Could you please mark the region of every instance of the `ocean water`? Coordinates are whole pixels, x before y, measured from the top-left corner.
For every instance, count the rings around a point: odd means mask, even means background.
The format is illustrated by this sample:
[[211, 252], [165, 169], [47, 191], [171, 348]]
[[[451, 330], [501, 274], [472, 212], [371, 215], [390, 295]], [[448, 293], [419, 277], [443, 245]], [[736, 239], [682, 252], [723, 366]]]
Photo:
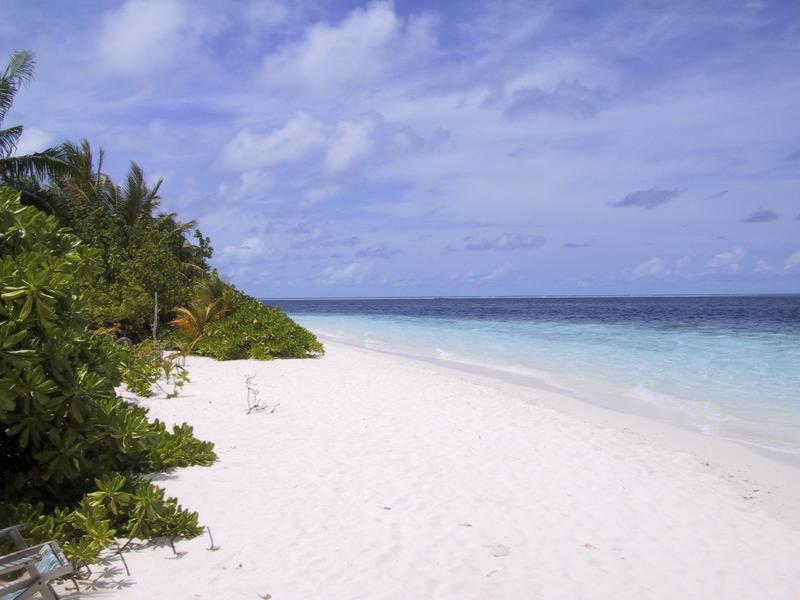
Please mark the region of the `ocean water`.
[[743, 297], [465, 298], [293, 300], [270, 300], [315, 333], [362, 347], [434, 360], [465, 368], [479, 367], [533, 386], [557, 390], [582, 400], [617, 410], [664, 419], [705, 433], [800, 456], [800, 296]]

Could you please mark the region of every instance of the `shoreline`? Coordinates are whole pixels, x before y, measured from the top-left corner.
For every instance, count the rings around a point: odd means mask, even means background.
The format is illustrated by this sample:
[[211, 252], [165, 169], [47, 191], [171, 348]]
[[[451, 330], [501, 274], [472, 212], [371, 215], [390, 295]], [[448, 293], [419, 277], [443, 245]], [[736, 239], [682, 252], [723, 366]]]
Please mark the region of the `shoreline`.
[[341, 344], [357, 351], [382, 354], [421, 363], [453, 375], [470, 377], [483, 384], [503, 389], [511, 398], [567, 414], [597, 426], [608, 427], [639, 436], [649, 443], [657, 443], [677, 452], [688, 452], [698, 459], [708, 463], [711, 470], [726, 478], [737, 478], [743, 482], [757, 481], [761, 489], [781, 490], [779, 496], [768, 495], [767, 502], [773, 515], [800, 530], [800, 464], [800, 456], [773, 450], [754, 444], [702, 432], [680, 423], [668, 421], [655, 416], [624, 411], [576, 397], [566, 391], [540, 382], [532, 377], [482, 366], [379, 349], [368, 348], [314, 332], [326, 344]]
[[[452, 600], [603, 597], [626, 598], [792, 598], [800, 585], [796, 564], [800, 527], [794, 524], [795, 469], [728, 445], [729, 461], [716, 463], [704, 449], [689, 450], [680, 435], [647, 427], [645, 419], [588, 406], [559, 395], [432, 364], [327, 341], [328, 354], [315, 360], [223, 361], [194, 357], [189, 358], [190, 381], [180, 398], [141, 400], [153, 417], [170, 424], [187, 420], [199, 438], [214, 442], [220, 460], [212, 466], [183, 469], [154, 478], [211, 528], [219, 550], [211, 552], [207, 536], [177, 542], [178, 557], [165, 545], [141, 546], [126, 554], [132, 577], [118, 569], [97, 586], [112, 589], [114, 598], [252, 598], [269, 593], [274, 600], [341, 599], [399, 600], [406, 597]], [[253, 374], [268, 410], [246, 414], [244, 378]], [[65, 599], [106, 596], [105, 591], [65, 595]]]
[[[550, 374], [543, 373], [536, 375], [503, 368], [499, 366], [464, 360], [442, 358], [376, 346], [367, 346], [343, 337], [327, 332], [321, 333], [315, 331], [315, 335], [322, 340], [374, 352], [439, 366], [445, 369], [467, 373], [506, 383], [562, 396], [566, 400], [617, 414], [637, 417], [691, 433], [732, 443], [749, 449], [772, 460], [800, 469], [800, 453], [753, 441], [727, 436], [717, 432], [709, 432], [680, 413], [663, 407], [649, 406], [641, 402], [626, 400], [620, 405], [618, 390], [607, 389], [593, 398], [584, 392], [578, 392], [555, 383], [550, 383]], [[612, 402], [609, 398], [617, 398], [616, 402]]]

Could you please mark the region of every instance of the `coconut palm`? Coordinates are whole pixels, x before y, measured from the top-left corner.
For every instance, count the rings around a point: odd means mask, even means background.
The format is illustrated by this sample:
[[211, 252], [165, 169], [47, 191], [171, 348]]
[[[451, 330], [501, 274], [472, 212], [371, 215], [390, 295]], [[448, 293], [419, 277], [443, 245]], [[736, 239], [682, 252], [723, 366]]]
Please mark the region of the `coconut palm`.
[[97, 163], [95, 167], [94, 153], [88, 140], [82, 139], [78, 145], [69, 142], [64, 144], [64, 158], [71, 168], [70, 176], [57, 179], [57, 186], [67, 195], [73, 204], [88, 207], [103, 205], [111, 210], [117, 201], [118, 190], [110, 179], [102, 170], [104, 159], [104, 151], [101, 147], [97, 153]]
[[158, 208], [161, 199], [158, 193], [164, 179], [160, 177], [152, 187], [147, 184], [142, 168], [136, 162], [131, 162], [128, 175], [125, 182], [120, 191], [114, 211], [122, 218], [128, 230], [133, 230], [140, 220], [152, 218], [153, 211]]
[[197, 281], [194, 286], [191, 300], [187, 307], [175, 307], [176, 317], [170, 322], [182, 333], [182, 352], [187, 355], [204, 335], [205, 327], [210, 323], [232, 312], [235, 290], [231, 285], [223, 281], [215, 272], [212, 276]]
[[175, 253], [181, 264], [181, 273], [188, 280], [206, 273], [207, 268], [202, 255], [202, 248], [194, 244], [186, 238], [186, 234], [193, 229], [197, 228], [197, 220], [192, 220], [184, 222], [179, 222], [177, 213], [171, 212], [169, 213], [161, 213], [156, 220], [156, 225], [162, 230], [172, 235], [177, 243]]
[[[30, 180], [40, 182], [69, 172], [69, 165], [65, 162], [63, 147], [50, 148], [41, 152], [20, 156], [13, 156], [23, 131], [23, 126], [19, 125], [0, 130], [0, 183], [25, 190], [30, 186], [33, 190], [41, 188], [40, 184], [31, 185]], [[12, 106], [17, 92], [32, 80], [35, 66], [34, 54], [26, 51], [16, 51], [11, 54], [7, 67], [0, 76], [0, 127]]]

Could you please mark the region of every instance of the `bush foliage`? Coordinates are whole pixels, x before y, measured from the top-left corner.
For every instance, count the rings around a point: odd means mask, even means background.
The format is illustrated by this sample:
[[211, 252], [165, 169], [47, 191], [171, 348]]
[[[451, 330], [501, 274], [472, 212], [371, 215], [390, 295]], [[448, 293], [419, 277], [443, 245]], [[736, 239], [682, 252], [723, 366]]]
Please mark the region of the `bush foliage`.
[[152, 397], [155, 388], [169, 398], [177, 397], [184, 384], [189, 381], [188, 372], [183, 363], [186, 356], [179, 352], [166, 352], [161, 342], [151, 339], [147, 339], [135, 345], [117, 346], [113, 349], [118, 358], [122, 382], [128, 391], [140, 397]]
[[3, 475], [0, 490], [0, 527], [22, 520], [31, 526], [32, 542], [51, 537], [63, 540], [68, 557], [89, 563], [117, 536], [190, 536], [198, 534], [197, 515], [183, 510], [174, 499], [164, 498], [164, 492], [142, 477], [145, 473], [192, 465], [210, 465], [215, 459], [212, 444], [196, 440], [189, 425], [175, 426], [170, 432], [161, 421], [148, 421], [146, 409], [126, 403], [114, 393], [120, 377], [107, 335], [93, 334], [82, 296], [95, 275], [99, 260], [98, 254], [38, 209], [21, 206], [16, 192], [0, 188], [0, 426], [0, 471]]
[[[132, 392], [146, 396], [161, 379], [173, 387], [166, 395], [176, 395], [187, 376], [180, 359], [193, 351], [220, 359], [304, 357], [324, 352], [317, 339], [278, 309], [265, 306], [221, 281], [208, 265], [213, 249], [192, 221], [180, 223], [174, 213], [158, 213], [160, 181], [148, 183], [141, 168], [134, 162], [120, 185], [103, 172], [103, 151], [94, 153], [88, 142], [67, 143], [30, 156], [13, 154], [23, 127], [0, 130], [0, 186], [0, 218], [0, 513], [0, 527], [25, 522], [29, 541], [60, 540], [69, 558], [89, 565], [116, 538], [191, 537], [200, 533], [197, 514], [184, 509], [145, 477], [148, 473], [192, 465], [210, 465], [216, 458], [211, 443], [197, 440], [186, 423], [168, 430], [164, 423], [148, 420], [147, 411], [116, 396], [115, 387], [123, 380]], [[11, 106], [16, 92], [33, 77], [33, 54], [17, 51], [0, 77], [0, 124]], [[154, 315], [160, 333], [171, 320], [180, 331], [168, 333], [181, 352], [165, 355], [161, 340], [124, 348], [112, 344], [110, 331], [140, 342], [150, 336]]]
[[324, 353], [324, 348], [312, 333], [297, 324], [280, 309], [264, 305], [258, 300], [238, 291], [234, 293], [231, 312], [205, 325], [203, 335], [194, 347], [196, 353], [221, 360], [242, 359], [250, 358], [265, 360], [276, 358], [303, 358]]
[[209, 240], [196, 229], [193, 238], [188, 234], [195, 226], [195, 222], [180, 223], [172, 213], [159, 213], [161, 180], [150, 186], [140, 166], [132, 162], [124, 183], [120, 186], [102, 172], [103, 154], [101, 149], [97, 157], [86, 140], [78, 144], [64, 144], [64, 160], [70, 167], [69, 174], [55, 177], [44, 187], [38, 186], [35, 195], [29, 191], [24, 199], [55, 215], [61, 224], [68, 227], [89, 246], [98, 250], [102, 263], [86, 293], [86, 301], [94, 326], [116, 326], [123, 335], [137, 341], [149, 335], [154, 313], [154, 293], [159, 297], [159, 320], [162, 325], [168, 321], [173, 307], [188, 301], [195, 282], [209, 275], [207, 260], [212, 252]]

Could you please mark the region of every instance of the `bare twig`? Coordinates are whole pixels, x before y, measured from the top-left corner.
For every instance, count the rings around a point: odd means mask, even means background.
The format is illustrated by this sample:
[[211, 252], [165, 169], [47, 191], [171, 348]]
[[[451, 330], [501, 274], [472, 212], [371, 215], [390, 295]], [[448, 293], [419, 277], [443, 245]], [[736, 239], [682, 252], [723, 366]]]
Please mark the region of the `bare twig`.
[[205, 528], [209, 536], [211, 541], [211, 546], [206, 550], [212, 551], [216, 551], [220, 549], [220, 547], [215, 545], [212, 533], [210, 529], [210, 527], [206, 526]]
[[131, 576], [131, 574], [126, 560], [125, 559], [124, 555], [118, 544], [117, 545], [118, 551], [117, 553], [121, 560], [125, 568], [126, 572], [128, 576]]

